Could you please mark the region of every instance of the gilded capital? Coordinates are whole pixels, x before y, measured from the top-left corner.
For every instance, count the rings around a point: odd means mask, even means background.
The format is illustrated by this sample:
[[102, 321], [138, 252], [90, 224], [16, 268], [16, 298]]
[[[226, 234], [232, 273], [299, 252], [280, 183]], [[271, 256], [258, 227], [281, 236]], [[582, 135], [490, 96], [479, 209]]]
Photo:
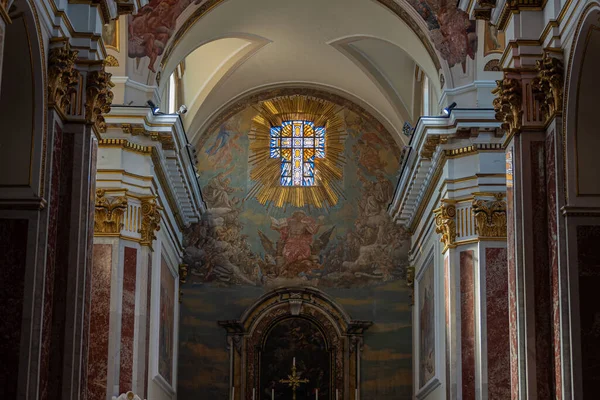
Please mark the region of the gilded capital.
[[522, 109], [522, 90], [520, 80], [506, 77], [502, 80], [496, 80], [497, 87], [492, 92], [496, 97], [493, 102], [494, 109], [496, 113], [495, 118], [502, 123], [502, 128], [506, 131], [509, 136], [519, 133], [521, 131], [523, 110]]
[[537, 76], [532, 83], [536, 97], [539, 101], [544, 116], [546, 120], [550, 119], [557, 113], [562, 112], [563, 92], [564, 70], [562, 61], [545, 53], [541, 60], [536, 61], [536, 68], [538, 72]]
[[442, 202], [441, 206], [434, 210], [436, 229], [436, 233], [441, 234], [440, 242], [444, 243], [444, 252], [448, 247], [453, 247], [456, 240], [456, 223], [455, 219], [456, 213], [456, 209], [455, 205], [446, 202]]
[[493, 200], [475, 199], [472, 204], [472, 211], [474, 216], [476, 233], [481, 237], [493, 237], [502, 238], [506, 237], [507, 232], [506, 202], [503, 198], [503, 193], [498, 193]]
[[94, 232], [102, 234], [114, 234], [118, 235], [123, 227], [123, 216], [127, 208], [128, 201], [126, 197], [107, 197], [105, 189], [97, 189], [96, 192], [95, 213], [94, 224]]
[[86, 112], [86, 122], [96, 125], [101, 132], [106, 131], [106, 124], [103, 114], [109, 113], [113, 98], [113, 94], [111, 90], [112, 86], [114, 86], [110, 80], [112, 74], [105, 72], [104, 67], [103, 69], [89, 72], [87, 77], [86, 98], [85, 110]]
[[141, 225], [139, 232], [141, 235], [141, 244], [149, 246], [152, 250], [152, 244], [156, 237], [155, 233], [160, 229], [160, 212], [161, 208], [157, 203], [155, 198], [149, 198], [142, 200], [141, 207], [142, 216]]
[[54, 106], [63, 113], [68, 113], [72, 94], [76, 92], [79, 74], [75, 67], [75, 62], [78, 55], [78, 51], [72, 50], [69, 42], [65, 41], [62, 46], [50, 49], [48, 61], [48, 103]]

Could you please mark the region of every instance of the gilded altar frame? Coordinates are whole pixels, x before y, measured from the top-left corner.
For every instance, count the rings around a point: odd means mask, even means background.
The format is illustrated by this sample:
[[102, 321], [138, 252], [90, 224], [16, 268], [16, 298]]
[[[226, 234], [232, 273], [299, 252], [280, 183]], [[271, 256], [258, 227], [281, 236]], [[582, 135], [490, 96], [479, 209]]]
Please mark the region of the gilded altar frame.
[[338, 390], [340, 400], [351, 399], [350, 393], [360, 390], [360, 360], [363, 342], [363, 333], [373, 322], [352, 320], [345, 311], [323, 292], [315, 288], [304, 287], [302, 288], [286, 288], [276, 289], [259, 298], [242, 316], [240, 320], [226, 321], [219, 321], [219, 325], [226, 329], [230, 360], [230, 385], [234, 400], [252, 400], [253, 388], [260, 387], [260, 350], [273, 326], [284, 319], [296, 317], [308, 319], [323, 332], [331, 355], [331, 400], [335, 399], [334, 392]]

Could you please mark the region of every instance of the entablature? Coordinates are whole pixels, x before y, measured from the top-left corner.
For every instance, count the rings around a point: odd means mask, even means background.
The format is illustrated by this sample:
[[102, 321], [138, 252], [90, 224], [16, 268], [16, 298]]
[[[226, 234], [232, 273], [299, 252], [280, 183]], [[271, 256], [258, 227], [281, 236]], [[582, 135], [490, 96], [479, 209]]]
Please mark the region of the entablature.
[[504, 157], [503, 142], [503, 133], [499, 128], [501, 123], [494, 118], [494, 109], [454, 109], [448, 117], [422, 117], [417, 124], [401, 168], [401, 176], [392, 202], [388, 210], [390, 216], [407, 229], [414, 233], [418, 226], [427, 220], [423, 216], [432, 201], [436, 203], [442, 196], [452, 199], [466, 198], [477, 192], [499, 185], [504, 186], [505, 177], [501, 175], [505, 172], [497, 164]]

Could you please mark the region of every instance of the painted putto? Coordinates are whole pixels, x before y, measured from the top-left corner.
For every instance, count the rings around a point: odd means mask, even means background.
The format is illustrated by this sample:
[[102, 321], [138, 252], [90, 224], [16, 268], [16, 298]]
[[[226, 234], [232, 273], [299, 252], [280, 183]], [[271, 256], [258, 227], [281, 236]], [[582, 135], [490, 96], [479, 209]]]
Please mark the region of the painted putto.
[[[233, 116], [211, 134], [198, 151], [201, 155], [198, 166], [203, 195], [209, 209], [201, 222], [190, 227], [185, 238], [185, 262], [189, 265], [191, 285], [246, 285], [272, 287], [283, 285], [309, 285], [325, 287], [350, 287], [375, 285], [405, 277], [408, 246], [406, 232], [392, 222], [387, 213], [398, 169], [400, 151], [387, 134], [376, 130], [362, 117], [344, 108], [337, 108], [335, 116], [340, 122], [344, 136], [339, 155], [344, 161], [340, 168], [339, 199], [336, 204], [320, 205], [308, 201], [301, 205], [286, 202], [279, 206], [261, 203], [254, 195], [257, 182], [252, 173], [252, 126], [260, 107], [254, 105]], [[265, 189], [275, 192], [281, 189], [278, 178]], [[309, 190], [313, 187], [299, 187], [295, 190]], [[219, 162], [223, 159], [231, 160], [227, 165]], [[224, 146], [224, 129], [228, 132]], [[265, 144], [268, 157], [269, 140]], [[330, 148], [326, 144], [325, 157]]]

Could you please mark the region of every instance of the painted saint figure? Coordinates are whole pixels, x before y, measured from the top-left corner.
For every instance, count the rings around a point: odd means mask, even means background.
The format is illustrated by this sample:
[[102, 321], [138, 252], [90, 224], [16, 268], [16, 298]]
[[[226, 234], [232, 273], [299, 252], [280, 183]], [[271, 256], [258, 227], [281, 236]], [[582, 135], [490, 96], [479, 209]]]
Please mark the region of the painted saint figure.
[[318, 233], [321, 226], [321, 221], [323, 217], [319, 217], [319, 221], [307, 215], [302, 211], [295, 211], [291, 217], [278, 220], [271, 216], [271, 228], [279, 232], [281, 236], [280, 242], [283, 246], [282, 255], [286, 265], [299, 261], [307, 260], [311, 258], [311, 246], [313, 242], [313, 236]]

